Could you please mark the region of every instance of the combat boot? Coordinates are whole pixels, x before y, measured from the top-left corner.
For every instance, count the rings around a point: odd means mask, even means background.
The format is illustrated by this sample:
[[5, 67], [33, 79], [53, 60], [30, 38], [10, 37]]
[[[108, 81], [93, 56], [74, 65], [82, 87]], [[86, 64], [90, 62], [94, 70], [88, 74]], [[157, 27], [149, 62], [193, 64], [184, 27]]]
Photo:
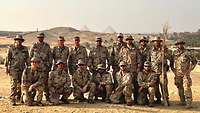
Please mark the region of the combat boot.
[[188, 109], [192, 108], [191, 103], [192, 103], [191, 99], [187, 99], [186, 101], [186, 105], [185, 108]]
[[88, 99], [88, 103], [90, 104], [94, 104], [94, 100], [90, 99]]

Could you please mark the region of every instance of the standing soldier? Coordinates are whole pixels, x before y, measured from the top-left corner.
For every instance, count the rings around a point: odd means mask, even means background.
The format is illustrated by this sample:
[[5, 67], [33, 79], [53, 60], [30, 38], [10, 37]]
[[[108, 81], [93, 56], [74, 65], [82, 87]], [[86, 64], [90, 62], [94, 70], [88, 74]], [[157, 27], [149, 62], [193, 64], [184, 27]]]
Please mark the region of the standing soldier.
[[137, 103], [138, 89], [137, 77], [139, 70], [140, 59], [138, 47], [137, 49], [135, 44], [134, 46], [133, 40], [134, 40], [132, 36], [130, 35], [126, 38], [127, 44], [127, 46], [122, 48], [120, 52], [120, 61], [123, 61], [127, 63], [127, 67], [132, 74], [132, 79], [134, 80], [132, 80], [134, 87], [134, 103]]
[[132, 88], [133, 90], [132, 86], [133, 88], [132, 80], [132, 76], [128, 69], [127, 68], [127, 64], [125, 62], [121, 61], [120, 64], [120, 71], [116, 73], [117, 88], [116, 86], [116, 88], [111, 95], [111, 102], [116, 104], [120, 103], [120, 99], [123, 95], [125, 96], [125, 100], [128, 106], [131, 106], [132, 104]]
[[56, 64], [57, 68], [55, 70], [51, 71], [49, 75], [48, 84], [50, 96], [50, 102], [54, 104], [52, 105], [57, 105], [59, 104], [59, 100], [60, 96], [62, 96], [61, 101], [65, 103], [66, 104], [70, 103], [68, 102], [68, 98], [71, 94], [72, 92], [71, 82], [70, 76], [68, 74], [65, 70], [65, 65], [66, 65], [62, 60], [58, 60]]
[[102, 38], [98, 37], [96, 37], [96, 47], [95, 47], [90, 51], [89, 56], [88, 67], [89, 65], [90, 72], [92, 72], [94, 76], [96, 73], [98, 63], [99, 64], [103, 64], [103, 66], [105, 69], [107, 64], [107, 71], [111, 70], [110, 69], [110, 64], [111, 66], [110, 61], [110, 56], [107, 48], [103, 46], [102, 45]]
[[180, 98], [181, 104], [181, 105], [185, 105], [186, 103], [186, 108], [191, 108], [192, 98], [192, 92], [191, 88], [192, 84], [192, 80], [190, 76], [190, 72], [194, 69], [197, 63], [197, 61], [196, 59], [190, 51], [186, 50], [184, 46], [185, 42], [180, 40], [178, 40], [175, 44], [177, 48], [177, 50], [175, 50], [173, 54], [174, 62], [174, 69], [172, 69], [175, 75], [175, 85], [177, 86]]
[[45, 34], [43, 33], [41, 33], [37, 35], [38, 41], [39, 42], [34, 43], [30, 50], [30, 58], [34, 57], [38, 57], [42, 60], [41, 65], [43, 65], [43, 67], [42, 67], [45, 73], [45, 89], [44, 89], [46, 100], [49, 101], [49, 97], [48, 84], [48, 76], [50, 69], [51, 71], [52, 61], [52, 55], [50, 45], [45, 42], [44, 41]]
[[64, 45], [65, 40], [64, 37], [60, 36], [59, 35], [58, 42], [58, 46], [55, 46], [53, 49], [52, 55], [53, 57], [53, 70], [57, 67], [56, 64], [56, 63], [58, 60], [62, 60], [64, 62], [65, 66], [64, 65], [65, 69], [64, 69], [68, 74], [68, 68], [67, 64], [69, 53], [69, 48], [68, 47]]
[[44, 74], [45, 74], [43, 70], [41, 69], [40, 64], [41, 60], [39, 58], [35, 57], [34, 56], [31, 60], [31, 67], [28, 67], [24, 70], [22, 78], [22, 95], [23, 93], [22, 98], [23, 101], [24, 99], [25, 104], [29, 106], [32, 106], [34, 101], [35, 94], [37, 95], [36, 98], [37, 96], [36, 104], [39, 105], [44, 105], [41, 102], [42, 100], [44, 88], [44, 82], [45, 78]]
[[93, 98], [95, 93], [96, 86], [94, 82], [92, 82], [92, 77], [89, 71], [88, 69], [87, 71], [87, 67], [83, 60], [78, 60], [78, 67], [73, 76], [72, 77], [72, 82], [74, 87], [74, 91], [73, 94], [76, 100], [80, 101], [84, 101], [85, 100], [84, 96], [84, 92], [85, 93], [89, 91], [88, 103], [92, 103], [94, 102]]
[[68, 61], [68, 66], [70, 75], [74, 75], [74, 73], [77, 69], [77, 66], [76, 66], [78, 62], [79, 59], [83, 60], [87, 65], [88, 57], [87, 51], [85, 47], [80, 45], [80, 37], [76, 36], [78, 37], [74, 37], [75, 45], [75, 47], [71, 49]]
[[124, 37], [122, 33], [119, 33], [117, 36], [117, 42], [113, 44], [113, 46], [111, 52], [111, 63], [113, 71], [112, 70], [112, 75], [114, 79], [114, 85], [116, 82], [115, 76], [116, 72], [118, 72], [120, 69], [119, 64], [120, 62], [119, 55], [121, 48], [126, 46], [126, 44], [123, 40]]
[[141, 60], [139, 69], [141, 70], [139, 71], [142, 71], [144, 67], [144, 62], [149, 60], [149, 58], [150, 52], [149, 54], [150, 49], [148, 45], [146, 44], [148, 44], [148, 40], [147, 37], [143, 36], [139, 41], [139, 51]]
[[95, 95], [97, 100], [99, 98], [97, 97], [102, 97], [102, 101], [104, 101], [108, 103], [110, 103], [110, 95], [111, 95], [113, 86], [111, 74], [105, 70], [107, 69], [102, 65], [104, 64], [98, 64], [97, 67], [97, 73], [94, 77], [94, 81], [96, 84], [96, 93]]
[[[173, 67], [173, 62], [172, 53], [167, 47], [163, 47], [165, 48], [164, 51], [164, 61], [162, 61], [162, 56], [163, 50], [162, 39], [161, 41], [160, 37], [154, 37], [154, 39], [152, 41], [154, 45], [153, 46], [153, 47], [150, 52], [150, 60], [152, 64], [152, 70], [156, 72], [159, 76], [159, 78], [156, 84], [155, 93], [156, 99], [157, 97], [156, 103], [161, 103], [161, 95], [159, 89], [159, 85], [160, 85], [162, 93], [162, 97], [164, 101], [165, 106], [169, 106], [169, 97], [168, 88], [167, 84], [168, 86], [167, 72], [169, 69], [169, 64], [168, 66], [167, 61], [168, 59], [170, 63], [170, 67]], [[162, 71], [162, 63], [164, 63], [164, 72], [163, 72]], [[163, 74], [164, 76], [164, 80], [162, 74], [163, 73]]]
[[[143, 71], [139, 72], [138, 77], [139, 90], [138, 103], [143, 105], [148, 104], [149, 104], [150, 107], [153, 107], [155, 92], [155, 87], [157, 80], [158, 77], [156, 73], [151, 70], [151, 63], [148, 61], [147, 60], [144, 64], [144, 68]], [[149, 100], [147, 97], [148, 93], [149, 95]]]
[[27, 47], [22, 45], [22, 44], [24, 41], [22, 35], [17, 35], [14, 39], [14, 44], [9, 47], [7, 54], [6, 61], [5, 59], [6, 75], [7, 73], [10, 77], [11, 88], [10, 101], [12, 105], [16, 105], [16, 100], [20, 100], [21, 96], [21, 79], [23, 71], [25, 67], [30, 65], [30, 61], [29, 56], [28, 49]]

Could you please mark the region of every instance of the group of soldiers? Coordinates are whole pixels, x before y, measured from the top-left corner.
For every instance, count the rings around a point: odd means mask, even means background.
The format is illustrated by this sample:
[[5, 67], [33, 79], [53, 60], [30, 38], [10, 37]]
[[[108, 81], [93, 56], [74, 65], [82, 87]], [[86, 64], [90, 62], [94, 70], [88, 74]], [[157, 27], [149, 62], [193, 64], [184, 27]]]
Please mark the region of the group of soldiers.
[[[70, 49], [64, 44], [65, 40], [63, 36], [58, 37], [58, 45], [51, 49], [49, 45], [44, 40], [45, 36], [44, 32], [37, 35], [38, 41], [31, 46], [30, 50], [25, 46], [23, 46], [24, 39], [21, 35], [17, 35], [14, 39], [14, 44], [9, 47], [5, 64], [6, 72], [10, 77], [11, 90], [10, 99], [11, 104], [15, 106], [18, 101], [30, 106], [33, 105], [43, 105], [42, 100], [44, 93], [47, 103], [53, 105], [57, 105], [61, 103], [69, 103], [68, 98], [73, 92], [74, 99], [80, 102], [86, 101], [91, 104], [100, 98], [103, 102], [110, 103], [114, 103], [116, 104], [125, 103], [129, 106], [136, 104], [153, 106], [156, 104], [160, 104], [162, 99], [165, 106], [169, 106], [168, 81], [167, 72], [170, 68], [174, 74], [175, 85], [177, 86], [180, 98], [180, 105], [186, 105], [187, 108], [191, 108], [192, 98], [192, 93], [191, 89], [192, 81], [189, 73], [194, 69], [197, 63], [197, 60], [189, 50], [185, 49], [185, 41], [177, 40], [175, 44], [177, 48], [175, 51], [172, 51], [163, 44], [163, 40], [159, 37], [152, 39], [150, 45], [147, 37], [142, 37], [139, 41], [138, 45], [134, 42], [134, 38], [130, 35], [126, 37], [124, 42], [124, 36], [121, 32], [117, 36], [117, 40], [113, 45], [111, 51], [108, 51], [108, 48], [102, 45], [102, 37], [96, 37], [96, 45], [88, 54], [86, 47], [80, 45], [80, 37], [74, 37], [74, 47]], [[89, 92], [87, 99], [86, 99], [84, 94]]]

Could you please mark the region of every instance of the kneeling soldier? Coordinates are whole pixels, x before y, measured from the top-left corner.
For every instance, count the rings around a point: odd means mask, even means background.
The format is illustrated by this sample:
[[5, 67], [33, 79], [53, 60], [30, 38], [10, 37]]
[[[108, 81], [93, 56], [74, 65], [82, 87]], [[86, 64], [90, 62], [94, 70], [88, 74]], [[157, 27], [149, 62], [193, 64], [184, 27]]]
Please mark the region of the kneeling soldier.
[[125, 62], [121, 61], [120, 64], [120, 71], [116, 73], [117, 88], [114, 90], [111, 96], [111, 102], [117, 104], [121, 103], [120, 102], [120, 98], [124, 95], [125, 96], [125, 100], [128, 106], [131, 106], [132, 104], [132, 96], [133, 90], [132, 92], [133, 87], [132, 82], [132, 76], [130, 72], [128, 72], [127, 65]]
[[77, 99], [80, 103], [80, 101], [84, 101], [85, 100], [84, 96], [84, 92], [85, 93], [89, 91], [88, 103], [94, 103], [93, 97], [94, 97], [95, 90], [96, 84], [91, 81], [92, 79], [92, 77], [89, 71], [88, 69], [87, 71], [87, 67], [84, 61], [82, 60], [78, 60], [78, 67], [73, 76], [72, 77], [73, 80], [72, 80], [74, 88], [73, 96], [74, 96], [76, 101]]
[[37, 105], [44, 105], [41, 102], [42, 100], [44, 88], [44, 76], [45, 78], [44, 73], [45, 75], [44, 71], [41, 70], [41, 68], [39, 68], [39, 65], [41, 61], [39, 58], [35, 57], [34, 56], [31, 60], [31, 67], [26, 68], [23, 72], [22, 79], [22, 83], [21, 87], [22, 91], [22, 99], [24, 100], [25, 104], [31, 106], [29, 105], [33, 105], [33, 101], [34, 101], [35, 94], [37, 95], [37, 99], [36, 101]]
[[[154, 98], [155, 94], [155, 85], [158, 78], [158, 74], [157, 76], [156, 73], [151, 70], [151, 63], [148, 61], [147, 60], [144, 64], [144, 68], [142, 72], [139, 72], [138, 78], [139, 90], [138, 104], [140, 104], [144, 105], [149, 103], [149, 106], [152, 107], [153, 107]], [[149, 95], [149, 99], [148, 101], [147, 94]]]
[[66, 104], [68, 104], [68, 97], [71, 95], [72, 91], [72, 87], [70, 87], [71, 85], [71, 81], [70, 77], [65, 70], [65, 63], [63, 61], [59, 60], [58, 60], [56, 64], [57, 67], [56, 70], [51, 71], [49, 75], [48, 84], [50, 96], [50, 102], [54, 104], [52, 105], [58, 105], [59, 103], [60, 96], [62, 95], [61, 101], [65, 103]]

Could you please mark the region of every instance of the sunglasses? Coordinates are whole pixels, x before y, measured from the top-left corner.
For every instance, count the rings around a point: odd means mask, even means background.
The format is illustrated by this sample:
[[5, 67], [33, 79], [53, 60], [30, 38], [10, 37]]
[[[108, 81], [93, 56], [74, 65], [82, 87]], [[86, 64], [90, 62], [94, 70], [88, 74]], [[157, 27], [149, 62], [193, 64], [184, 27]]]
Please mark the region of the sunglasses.
[[120, 67], [127, 67], [125, 65], [121, 65]]

